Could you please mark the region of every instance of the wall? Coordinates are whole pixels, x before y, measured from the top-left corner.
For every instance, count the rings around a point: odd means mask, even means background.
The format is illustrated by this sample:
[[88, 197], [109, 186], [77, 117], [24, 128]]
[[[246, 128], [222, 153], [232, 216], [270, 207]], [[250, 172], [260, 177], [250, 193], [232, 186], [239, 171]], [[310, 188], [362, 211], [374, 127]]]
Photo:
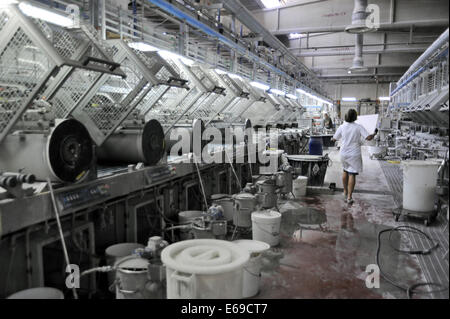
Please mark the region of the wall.
[[389, 83], [383, 83], [379, 84], [373, 83], [362, 83], [358, 84], [327, 84], [326, 90], [334, 100], [339, 100], [343, 97], [354, 97], [358, 99], [363, 99], [370, 98], [371, 100], [375, 100], [382, 96], [389, 96]]

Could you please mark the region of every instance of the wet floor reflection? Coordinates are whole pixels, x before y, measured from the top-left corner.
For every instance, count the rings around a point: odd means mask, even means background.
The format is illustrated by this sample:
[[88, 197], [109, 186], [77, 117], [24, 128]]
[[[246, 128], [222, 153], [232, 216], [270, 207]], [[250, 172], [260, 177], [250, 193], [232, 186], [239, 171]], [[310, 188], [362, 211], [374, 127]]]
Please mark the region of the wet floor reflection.
[[[280, 205], [279, 209], [282, 214], [282, 221], [280, 231], [281, 242], [279, 248], [270, 250], [276, 254], [264, 261], [263, 290], [259, 297], [264, 298], [331, 298], [406, 298], [404, 292], [382, 280], [380, 289], [367, 289], [365, 282], [367, 276], [366, 267], [375, 263], [378, 233], [389, 226], [369, 222], [360, 211], [361, 207], [357, 203], [351, 210], [340, 208], [336, 201], [328, 201], [328, 198], [321, 198], [325, 207], [333, 209], [322, 209], [316, 205], [309, 207], [307, 202], [287, 201]], [[423, 278], [415, 256], [397, 254], [393, 248], [405, 247], [406, 241], [397, 233], [393, 233], [390, 241], [388, 236], [382, 237], [381, 261], [384, 270], [397, 280], [406, 284], [422, 281]], [[285, 286], [294, 276], [298, 284]]]

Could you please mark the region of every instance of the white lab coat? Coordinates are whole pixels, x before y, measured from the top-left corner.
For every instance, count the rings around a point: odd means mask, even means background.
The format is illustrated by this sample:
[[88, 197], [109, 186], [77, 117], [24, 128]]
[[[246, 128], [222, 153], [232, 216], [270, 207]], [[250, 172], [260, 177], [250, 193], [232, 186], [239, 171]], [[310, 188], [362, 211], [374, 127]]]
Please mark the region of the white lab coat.
[[337, 140], [341, 140], [341, 147], [340, 152], [342, 165], [344, 170], [350, 173], [360, 173], [363, 169], [361, 151], [361, 145], [369, 135], [366, 129], [362, 126], [356, 123], [350, 123], [346, 122], [340, 126], [334, 135], [333, 138]]

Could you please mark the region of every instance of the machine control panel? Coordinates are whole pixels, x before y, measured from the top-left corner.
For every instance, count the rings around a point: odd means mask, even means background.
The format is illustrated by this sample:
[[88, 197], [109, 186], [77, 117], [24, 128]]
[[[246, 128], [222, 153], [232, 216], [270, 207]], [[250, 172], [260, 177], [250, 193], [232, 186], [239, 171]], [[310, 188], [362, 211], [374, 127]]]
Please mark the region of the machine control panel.
[[75, 207], [84, 205], [110, 196], [110, 185], [102, 183], [65, 192], [57, 195], [58, 200], [60, 204], [60, 208], [63, 210]]
[[175, 168], [170, 165], [163, 165], [165, 166], [154, 167], [146, 172], [146, 176], [149, 183], [152, 183], [160, 181], [170, 177], [176, 174]]

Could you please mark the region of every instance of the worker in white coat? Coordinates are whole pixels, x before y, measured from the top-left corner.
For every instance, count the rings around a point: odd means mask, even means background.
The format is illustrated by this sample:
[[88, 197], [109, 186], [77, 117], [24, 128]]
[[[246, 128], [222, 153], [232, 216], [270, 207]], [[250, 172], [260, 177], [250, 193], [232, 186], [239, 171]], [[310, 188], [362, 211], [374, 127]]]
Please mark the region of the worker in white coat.
[[357, 117], [357, 113], [355, 109], [350, 109], [345, 116], [345, 123], [339, 127], [333, 137], [332, 141], [341, 140], [340, 154], [343, 167], [343, 174], [342, 179], [343, 183], [345, 200], [350, 204], [353, 203], [352, 195], [356, 184], [356, 175], [362, 172], [363, 168], [361, 150], [361, 146], [364, 140], [371, 141], [377, 133], [377, 129], [371, 136], [364, 127], [356, 123]]

